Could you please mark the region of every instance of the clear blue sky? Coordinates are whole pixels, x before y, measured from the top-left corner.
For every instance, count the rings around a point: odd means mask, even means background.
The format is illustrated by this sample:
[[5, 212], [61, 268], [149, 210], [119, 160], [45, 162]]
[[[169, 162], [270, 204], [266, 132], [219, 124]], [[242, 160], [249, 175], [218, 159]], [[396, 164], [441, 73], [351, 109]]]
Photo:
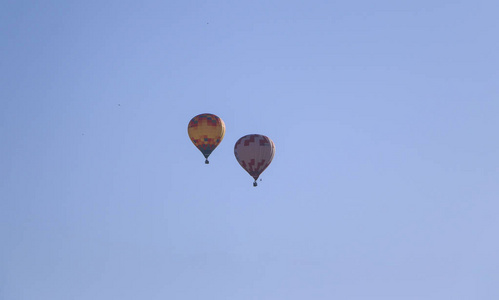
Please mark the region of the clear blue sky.
[[[66, 299], [293, 300], [367, 299], [482, 300], [499, 299], [499, 88], [499, 1], [438, 1], [123, 1], [34, 1], [4, 0], [0, 4], [0, 299]], [[238, 138], [249, 133], [267, 134], [276, 143], [276, 156], [255, 189], [251, 178], [237, 163], [232, 150]], [[224, 140], [211, 156], [209, 166], [187, 137], [187, 124], [194, 115], [207, 112], [219, 115], [228, 126]]]

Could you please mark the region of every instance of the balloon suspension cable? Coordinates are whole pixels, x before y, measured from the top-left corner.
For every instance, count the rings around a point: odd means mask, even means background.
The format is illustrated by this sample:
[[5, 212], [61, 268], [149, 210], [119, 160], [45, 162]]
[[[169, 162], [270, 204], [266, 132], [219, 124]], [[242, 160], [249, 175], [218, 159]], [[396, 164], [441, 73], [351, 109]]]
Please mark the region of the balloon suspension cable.
[[258, 186], [257, 185], [256, 179], [253, 184], [254, 187]]
[[205, 164], [209, 164], [209, 162], [207, 158], [205, 161]]

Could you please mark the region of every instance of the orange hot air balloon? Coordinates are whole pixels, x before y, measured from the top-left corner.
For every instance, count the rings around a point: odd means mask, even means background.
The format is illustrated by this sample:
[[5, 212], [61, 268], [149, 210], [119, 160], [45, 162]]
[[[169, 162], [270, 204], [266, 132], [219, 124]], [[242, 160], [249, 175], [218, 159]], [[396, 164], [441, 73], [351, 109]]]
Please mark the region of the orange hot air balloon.
[[272, 140], [266, 136], [257, 134], [251, 134], [241, 137], [236, 143], [234, 149], [234, 153], [238, 162], [255, 180], [253, 184], [256, 188], [257, 184], [256, 181], [260, 175], [270, 164], [275, 154], [275, 146]]
[[223, 138], [225, 133], [225, 125], [222, 119], [217, 116], [213, 114], [206, 113], [198, 115], [191, 119], [188, 125], [188, 133], [191, 140], [194, 144], [202, 153], [206, 157], [205, 163], [209, 164], [208, 158], [215, 148], [219, 145]]

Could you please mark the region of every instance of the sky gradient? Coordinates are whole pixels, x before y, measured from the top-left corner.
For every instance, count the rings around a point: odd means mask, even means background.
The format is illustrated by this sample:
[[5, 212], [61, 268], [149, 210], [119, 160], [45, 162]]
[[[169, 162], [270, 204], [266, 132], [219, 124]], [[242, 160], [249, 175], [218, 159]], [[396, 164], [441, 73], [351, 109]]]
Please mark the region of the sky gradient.
[[[232, 300], [365, 299], [484, 300], [499, 299], [499, 140], [499, 38], [499, 2], [493, 1], [214, 1], [18, 1], [0, 1], [0, 144], [0, 299], [100, 300], [105, 299], [228, 299]], [[238, 164], [232, 151], [238, 138], [253, 133], [269, 136], [276, 143], [276, 156], [254, 189], [251, 178]], [[226, 123], [226, 137], [210, 157], [209, 166], [187, 136], [187, 123], [199, 113], [215, 113]]]

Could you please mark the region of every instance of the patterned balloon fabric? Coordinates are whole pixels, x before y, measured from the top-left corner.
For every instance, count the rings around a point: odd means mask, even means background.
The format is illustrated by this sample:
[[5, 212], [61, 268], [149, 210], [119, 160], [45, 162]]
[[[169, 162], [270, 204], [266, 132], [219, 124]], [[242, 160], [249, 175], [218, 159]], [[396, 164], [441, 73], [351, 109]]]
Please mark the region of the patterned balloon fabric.
[[256, 181], [260, 175], [270, 164], [275, 154], [275, 146], [272, 140], [266, 136], [257, 134], [250, 134], [252, 135], [247, 135], [239, 139], [236, 143], [234, 149], [234, 153], [239, 164], [255, 179], [254, 186], [256, 186]]
[[223, 138], [225, 134], [225, 125], [222, 119], [217, 116], [213, 114], [206, 113], [198, 115], [191, 119], [188, 126], [188, 133], [191, 140], [194, 144], [202, 153], [206, 159], [205, 163], [208, 163], [208, 158], [214, 149], [219, 145]]

